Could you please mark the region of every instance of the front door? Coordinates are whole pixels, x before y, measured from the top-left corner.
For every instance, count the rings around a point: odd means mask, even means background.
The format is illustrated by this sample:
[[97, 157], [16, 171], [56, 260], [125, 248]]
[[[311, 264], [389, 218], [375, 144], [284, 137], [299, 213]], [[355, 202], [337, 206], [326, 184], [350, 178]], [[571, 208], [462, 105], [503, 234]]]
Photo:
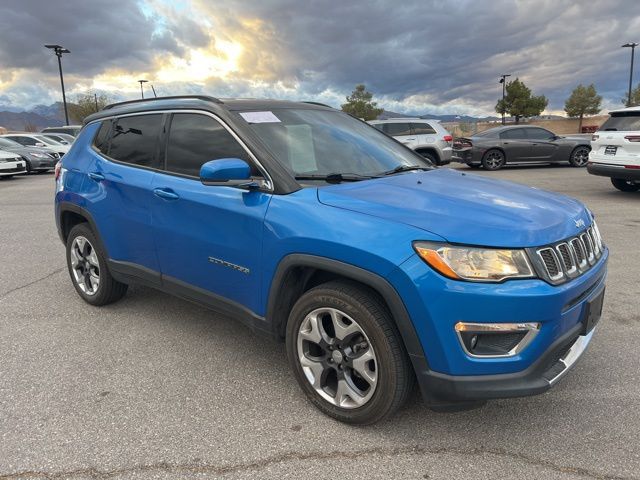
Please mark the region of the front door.
[[171, 118], [166, 153], [165, 173], [157, 173], [153, 180], [152, 190], [155, 196], [152, 208], [152, 213], [158, 256], [165, 286], [187, 292], [191, 288], [198, 297], [207, 296], [214, 302], [221, 296], [255, 312], [259, 310], [263, 222], [272, 194], [223, 186], [204, 186], [199, 179], [200, 166], [208, 161], [223, 158], [240, 158], [252, 163], [246, 151], [223, 125], [211, 116], [203, 113], [174, 113]]

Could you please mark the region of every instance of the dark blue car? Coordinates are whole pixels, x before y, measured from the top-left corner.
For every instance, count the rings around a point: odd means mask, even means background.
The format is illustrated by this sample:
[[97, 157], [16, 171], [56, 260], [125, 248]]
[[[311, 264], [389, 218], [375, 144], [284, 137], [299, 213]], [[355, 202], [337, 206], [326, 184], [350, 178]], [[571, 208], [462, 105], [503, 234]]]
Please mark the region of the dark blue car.
[[589, 209], [570, 197], [445, 169], [436, 169], [424, 158], [360, 120], [316, 103], [185, 97], [167, 97], [112, 105], [88, 118], [75, 143], [58, 167], [55, 215], [60, 236], [66, 247], [69, 273], [79, 295], [91, 305], [104, 305], [122, 298], [129, 284], [147, 285], [212, 308], [246, 323], [255, 330], [284, 341], [293, 372], [309, 400], [325, 413], [345, 422], [364, 424], [380, 420], [401, 406], [417, 382], [427, 405], [434, 409], [470, 408], [488, 399], [538, 394], [551, 388], [574, 364], [589, 344], [602, 309], [608, 252]]

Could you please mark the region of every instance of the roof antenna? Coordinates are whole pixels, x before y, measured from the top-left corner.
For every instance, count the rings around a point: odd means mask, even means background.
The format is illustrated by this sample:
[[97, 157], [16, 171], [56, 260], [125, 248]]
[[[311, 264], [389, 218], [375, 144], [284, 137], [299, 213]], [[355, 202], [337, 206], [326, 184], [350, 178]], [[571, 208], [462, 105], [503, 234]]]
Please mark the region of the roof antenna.
[[155, 90], [153, 84], [150, 84], [151, 87], [155, 98], [157, 98], [157, 95]]

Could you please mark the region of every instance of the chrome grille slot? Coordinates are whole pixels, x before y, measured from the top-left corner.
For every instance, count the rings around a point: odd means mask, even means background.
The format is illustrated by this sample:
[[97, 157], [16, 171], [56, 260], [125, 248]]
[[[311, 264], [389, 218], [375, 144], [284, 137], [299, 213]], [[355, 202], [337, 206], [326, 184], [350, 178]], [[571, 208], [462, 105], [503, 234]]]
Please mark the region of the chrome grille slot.
[[601, 251], [600, 245], [595, 232], [593, 228], [589, 228], [588, 232], [590, 239], [591, 237], [593, 248], [594, 246], [594, 255], [599, 258]]
[[577, 270], [577, 266], [573, 256], [567, 243], [562, 243], [558, 245], [557, 244], [556, 249], [562, 262], [565, 272], [569, 275], [573, 275]]
[[580, 238], [585, 247], [587, 262], [588, 260], [589, 264], [593, 264], [595, 259], [592, 241], [589, 235], [586, 232], [582, 234], [581, 233]]
[[575, 254], [578, 266], [578, 268], [583, 269], [587, 265], [585, 249], [582, 243], [579, 238], [573, 238], [570, 242]]
[[549, 276], [552, 281], [557, 281], [564, 277], [564, 273], [561, 267], [560, 262], [557, 255], [553, 249], [549, 247], [538, 250], [538, 254], [542, 260]]

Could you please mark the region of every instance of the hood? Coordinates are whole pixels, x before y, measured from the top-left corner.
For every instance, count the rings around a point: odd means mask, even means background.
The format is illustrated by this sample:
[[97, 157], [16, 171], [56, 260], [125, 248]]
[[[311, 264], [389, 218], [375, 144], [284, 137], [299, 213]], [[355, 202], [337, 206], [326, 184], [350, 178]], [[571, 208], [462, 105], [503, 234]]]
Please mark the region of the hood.
[[538, 246], [561, 240], [575, 234], [591, 223], [591, 215], [582, 203], [569, 197], [510, 182], [495, 180], [450, 169], [439, 169], [427, 172], [401, 174], [373, 180], [328, 186], [318, 190], [319, 201], [326, 205], [353, 211], [413, 226], [445, 238], [448, 242], [475, 245], [502, 247], [527, 247]]
[[13, 152], [6, 150], [0, 150], [0, 159], [6, 160], [10, 159], [14, 159], [18, 158], [20, 161], [19, 155]]

